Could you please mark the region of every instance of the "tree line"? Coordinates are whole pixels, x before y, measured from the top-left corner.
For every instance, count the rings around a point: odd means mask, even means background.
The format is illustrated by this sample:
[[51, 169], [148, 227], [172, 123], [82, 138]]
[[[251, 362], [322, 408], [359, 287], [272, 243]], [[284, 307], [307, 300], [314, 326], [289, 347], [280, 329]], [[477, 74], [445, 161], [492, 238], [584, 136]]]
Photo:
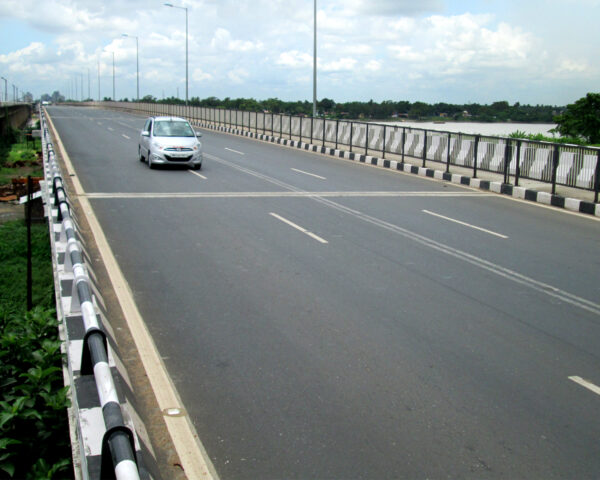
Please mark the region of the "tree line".
[[[541, 105], [523, 105], [518, 102], [512, 105], [505, 101], [499, 101], [488, 105], [475, 103], [465, 104], [433, 103], [387, 100], [382, 102], [368, 101], [336, 102], [325, 97], [317, 102], [318, 113], [330, 118], [375, 119], [405, 118], [417, 120], [442, 119], [493, 122], [531, 122], [552, 123], [555, 116], [563, 112], [564, 107]], [[196, 106], [229, 109], [245, 111], [262, 111], [294, 115], [312, 115], [312, 101], [285, 101], [275, 98], [260, 100], [252, 98], [219, 98], [212, 96], [207, 98], [192, 97], [188, 104]], [[184, 100], [174, 97], [160, 99], [147, 95], [140, 100], [143, 102], [154, 103], [185, 104]]]

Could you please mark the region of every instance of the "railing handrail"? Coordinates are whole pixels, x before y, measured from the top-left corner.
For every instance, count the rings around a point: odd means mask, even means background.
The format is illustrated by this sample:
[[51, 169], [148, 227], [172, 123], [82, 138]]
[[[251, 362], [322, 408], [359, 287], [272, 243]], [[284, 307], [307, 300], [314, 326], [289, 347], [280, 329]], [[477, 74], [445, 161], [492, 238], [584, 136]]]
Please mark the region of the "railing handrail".
[[[95, 106], [147, 114], [164, 114], [185, 117], [192, 121], [215, 126], [219, 125], [272, 136], [278, 134], [280, 138], [296, 136], [300, 138], [300, 142], [310, 139], [312, 144], [315, 139], [319, 142], [345, 146], [352, 152], [354, 147], [364, 149], [364, 153], [380, 152], [384, 159], [386, 154], [401, 156], [403, 164], [405, 156], [421, 160], [424, 169], [428, 160], [446, 165], [446, 171], [452, 166], [460, 168], [471, 168], [475, 179], [479, 170], [504, 176], [504, 183], [508, 183], [512, 175], [517, 187], [521, 178], [531, 179], [552, 185], [552, 194], [555, 194], [556, 186], [560, 185], [594, 192], [594, 202], [598, 202], [600, 186], [600, 147], [595, 147], [491, 135], [471, 134], [380, 123], [299, 115], [278, 114], [243, 110], [160, 103], [103, 101], [105, 102], [80, 102], [79, 106]], [[484, 142], [488, 144], [509, 146], [511, 155], [486, 151], [481, 154], [472, 149], [461, 157], [462, 148], [454, 148], [445, 161], [442, 157], [454, 138], [462, 146], [464, 142]], [[530, 151], [543, 148], [549, 152], [546, 159], [530, 159]], [[422, 137], [440, 138], [440, 151], [429, 152], [431, 144]], [[400, 146], [391, 138], [402, 129], [402, 142]], [[328, 123], [335, 126], [335, 138], [326, 133]], [[563, 152], [576, 154], [578, 159], [566, 158], [563, 165]], [[415, 135], [410, 145], [405, 145], [408, 132]], [[274, 129], [276, 116], [280, 117], [279, 130]], [[348, 129], [350, 138], [348, 142], [343, 141]], [[595, 164], [590, 164], [590, 157], [595, 157]], [[305, 123], [310, 126], [310, 132], [306, 132]], [[284, 126], [283, 117], [290, 117]], [[373, 134], [360, 135], [367, 130]], [[395, 152], [389, 147], [396, 144]], [[302, 122], [310, 117], [311, 122]], [[558, 150], [558, 158], [554, 153]]]

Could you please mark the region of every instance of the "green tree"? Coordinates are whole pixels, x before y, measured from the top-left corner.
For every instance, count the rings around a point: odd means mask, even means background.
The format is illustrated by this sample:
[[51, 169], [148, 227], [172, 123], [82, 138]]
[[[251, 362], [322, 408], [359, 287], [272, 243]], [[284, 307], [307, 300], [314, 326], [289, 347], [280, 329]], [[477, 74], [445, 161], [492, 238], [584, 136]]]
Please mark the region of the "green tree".
[[596, 144], [600, 143], [600, 93], [588, 93], [586, 96], [579, 99], [573, 104], [567, 105], [566, 109], [562, 114], [555, 117], [554, 119], [557, 124], [556, 130], [563, 136], [584, 137], [589, 143]]

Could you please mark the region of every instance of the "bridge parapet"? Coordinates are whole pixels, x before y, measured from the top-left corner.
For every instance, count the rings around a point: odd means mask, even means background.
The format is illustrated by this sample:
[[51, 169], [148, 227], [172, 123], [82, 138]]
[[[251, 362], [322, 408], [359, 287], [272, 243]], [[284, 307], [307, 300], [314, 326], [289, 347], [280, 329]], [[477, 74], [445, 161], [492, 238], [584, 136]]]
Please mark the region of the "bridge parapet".
[[32, 114], [33, 108], [31, 104], [27, 103], [12, 103], [6, 102], [1, 104], [0, 109], [0, 135], [4, 134], [7, 129], [10, 128], [18, 129], [23, 127]]

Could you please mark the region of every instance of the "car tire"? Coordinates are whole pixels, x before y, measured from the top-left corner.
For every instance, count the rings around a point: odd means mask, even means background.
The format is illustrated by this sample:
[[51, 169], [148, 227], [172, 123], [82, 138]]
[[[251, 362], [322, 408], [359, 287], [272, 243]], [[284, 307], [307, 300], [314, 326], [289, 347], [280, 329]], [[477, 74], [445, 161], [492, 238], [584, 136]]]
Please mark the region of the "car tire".
[[198, 165], [193, 165], [193, 170], [200, 170], [202, 165], [200, 164], [196, 164]]
[[148, 155], [148, 157], [147, 162], [150, 169], [155, 169], [155, 166], [151, 159], [151, 155], [149, 150]]
[[145, 160], [143, 156], [142, 155], [141, 150], [141, 146], [138, 146], [138, 158], [140, 162], [144, 162]]

